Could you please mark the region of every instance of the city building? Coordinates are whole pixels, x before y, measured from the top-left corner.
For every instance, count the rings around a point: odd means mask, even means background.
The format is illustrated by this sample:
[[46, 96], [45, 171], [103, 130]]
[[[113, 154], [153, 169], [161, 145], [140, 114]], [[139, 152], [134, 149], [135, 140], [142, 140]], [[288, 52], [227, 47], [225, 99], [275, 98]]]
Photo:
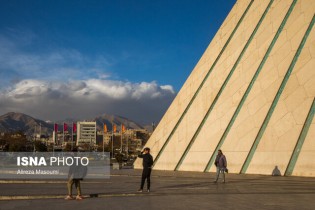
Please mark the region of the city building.
[[[151, 147], [151, 152], [154, 158], [154, 170], [163, 170], [215, 172], [216, 168], [214, 164], [217, 152], [220, 148], [227, 158], [229, 172], [235, 173], [272, 175], [273, 170], [279, 170], [282, 175], [309, 176], [315, 176], [315, 143], [315, 122], [313, 118], [315, 111], [315, 29], [314, 24], [315, 0], [271, 0], [267, 1], [238, 0], [223, 23], [151, 136], [145, 147]], [[137, 159], [135, 163], [135, 168], [141, 168], [141, 160]]]
[[96, 136], [97, 132], [96, 131], [96, 122], [77, 122], [77, 140], [76, 145], [78, 146], [87, 145], [92, 146], [90, 147], [96, 146]]
[[[104, 134], [103, 132], [98, 132], [98, 135], [101, 136], [105, 146], [109, 146], [111, 149], [112, 145], [112, 138], [114, 138], [113, 144], [114, 148], [118, 149], [122, 149], [122, 153], [126, 154], [128, 150], [128, 155], [137, 155], [139, 151], [141, 151], [144, 145], [144, 144], [148, 139], [150, 135], [147, 130], [143, 129], [126, 129], [122, 136], [121, 137], [121, 132], [119, 132], [112, 134], [112, 132], [108, 132]], [[99, 145], [103, 144], [100, 141]]]
[[112, 133], [110, 132], [108, 132], [104, 134], [104, 132], [101, 132], [103, 138], [102, 138], [105, 145], [109, 145], [111, 142], [112, 137]]
[[[125, 144], [129, 147], [127, 148], [129, 153], [136, 154], [142, 150], [144, 145], [147, 141], [150, 135], [147, 130], [143, 129], [128, 129], [124, 134]], [[125, 143], [128, 141], [128, 144]]]

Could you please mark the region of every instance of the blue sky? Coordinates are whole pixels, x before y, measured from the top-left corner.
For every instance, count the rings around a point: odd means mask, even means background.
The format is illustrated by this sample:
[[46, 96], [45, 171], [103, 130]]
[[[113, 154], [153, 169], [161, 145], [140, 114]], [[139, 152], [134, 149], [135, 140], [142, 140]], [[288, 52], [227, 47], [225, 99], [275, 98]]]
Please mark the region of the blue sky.
[[[91, 117], [103, 113], [122, 115], [143, 123], [159, 120], [187, 78], [234, 4], [235, 0], [218, 1], [200, 0], [167, 1], [131, 0], [99, 1], [95, 0], [85, 1], [57, 1], [30, 0], [26, 1], [10, 0], [1, 0], [0, 13], [0, 115], [10, 111], [23, 112], [43, 119], [56, 120], [72, 117]], [[87, 96], [89, 103], [75, 111], [73, 107], [85, 100], [83, 96]], [[75, 98], [80, 93], [82, 98]], [[102, 109], [94, 108], [104, 105]], [[144, 105], [151, 107], [142, 109]], [[48, 103], [45, 97], [51, 99]], [[155, 107], [154, 103], [161, 103]]]

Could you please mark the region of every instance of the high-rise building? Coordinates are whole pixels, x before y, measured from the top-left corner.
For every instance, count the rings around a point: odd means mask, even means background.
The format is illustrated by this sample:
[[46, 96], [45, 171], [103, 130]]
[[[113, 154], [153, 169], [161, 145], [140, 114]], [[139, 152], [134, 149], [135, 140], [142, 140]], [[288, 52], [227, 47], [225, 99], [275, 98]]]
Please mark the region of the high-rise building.
[[[314, 24], [315, 0], [266, 0], [262, 1], [246, 0], [238, 0], [232, 9], [192, 72], [165, 114], [145, 146], [151, 148], [151, 152], [154, 157], [154, 169], [167, 170], [192, 171], [215, 172], [214, 162], [218, 149], [222, 149], [227, 158], [229, 171], [233, 173], [266, 174], [271, 175], [275, 169], [280, 170], [282, 175], [315, 176], [315, 122], [313, 118], [315, 111], [315, 30]], [[141, 160], [136, 160], [135, 168], [141, 167]]]
[[77, 141], [76, 145], [79, 146], [85, 144], [87, 144], [91, 146], [95, 146], [96, 144], [96, 122], [77, 122]]

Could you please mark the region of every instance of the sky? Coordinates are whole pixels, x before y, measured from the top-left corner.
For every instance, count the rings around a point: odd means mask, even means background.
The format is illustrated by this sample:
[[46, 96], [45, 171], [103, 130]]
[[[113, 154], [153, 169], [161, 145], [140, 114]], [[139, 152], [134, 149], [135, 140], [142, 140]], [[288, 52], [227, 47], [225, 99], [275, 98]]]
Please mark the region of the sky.
[[186, 80], [236, 1], [237, 0], [212, 1], [204, 0], [90, 0], [0, 0], [0, 115], [10, 112], [21, 112], [40, 119], [54, 121], [66, 119], [90, 119], [105, 113], [123, 116], [142, 124], [148, 124], [159, 121]]

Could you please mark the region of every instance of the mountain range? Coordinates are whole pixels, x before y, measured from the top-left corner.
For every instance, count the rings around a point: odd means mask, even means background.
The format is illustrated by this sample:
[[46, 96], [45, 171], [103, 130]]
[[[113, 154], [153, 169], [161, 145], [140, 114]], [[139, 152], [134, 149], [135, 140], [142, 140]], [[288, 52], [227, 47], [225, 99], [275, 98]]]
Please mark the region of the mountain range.
[[[22, 113], [10, 112], [1, 116], [0, 117], [0, 132], [23, 131], [27, 135], [32, 135], [35, 133], [47, 134], [51, 134], [53, 130], [54, 124], [53, 122], [46, 121], [38, 119]], [[65, 121], [71, 128], [72, 122], [83, 121], [96, 121], [98, 131], [103, 129], [103, 124], [107, 125], [108, 130], [112, 130], [112, 123], [118, 125], [116, 130], [120, 130], [120, 125], [123, 124], [130, 129], [143, 129], [144, 127], [133, 121], [128, 119], [124, 117], [113, 115], [103, 114], [92, 119], [84, 120], [75, 120], [69, 119], [62, 121], [55, 122], [61, 127]], [[148, 126], [144, 126], [147, 128], [149, 128]]]

